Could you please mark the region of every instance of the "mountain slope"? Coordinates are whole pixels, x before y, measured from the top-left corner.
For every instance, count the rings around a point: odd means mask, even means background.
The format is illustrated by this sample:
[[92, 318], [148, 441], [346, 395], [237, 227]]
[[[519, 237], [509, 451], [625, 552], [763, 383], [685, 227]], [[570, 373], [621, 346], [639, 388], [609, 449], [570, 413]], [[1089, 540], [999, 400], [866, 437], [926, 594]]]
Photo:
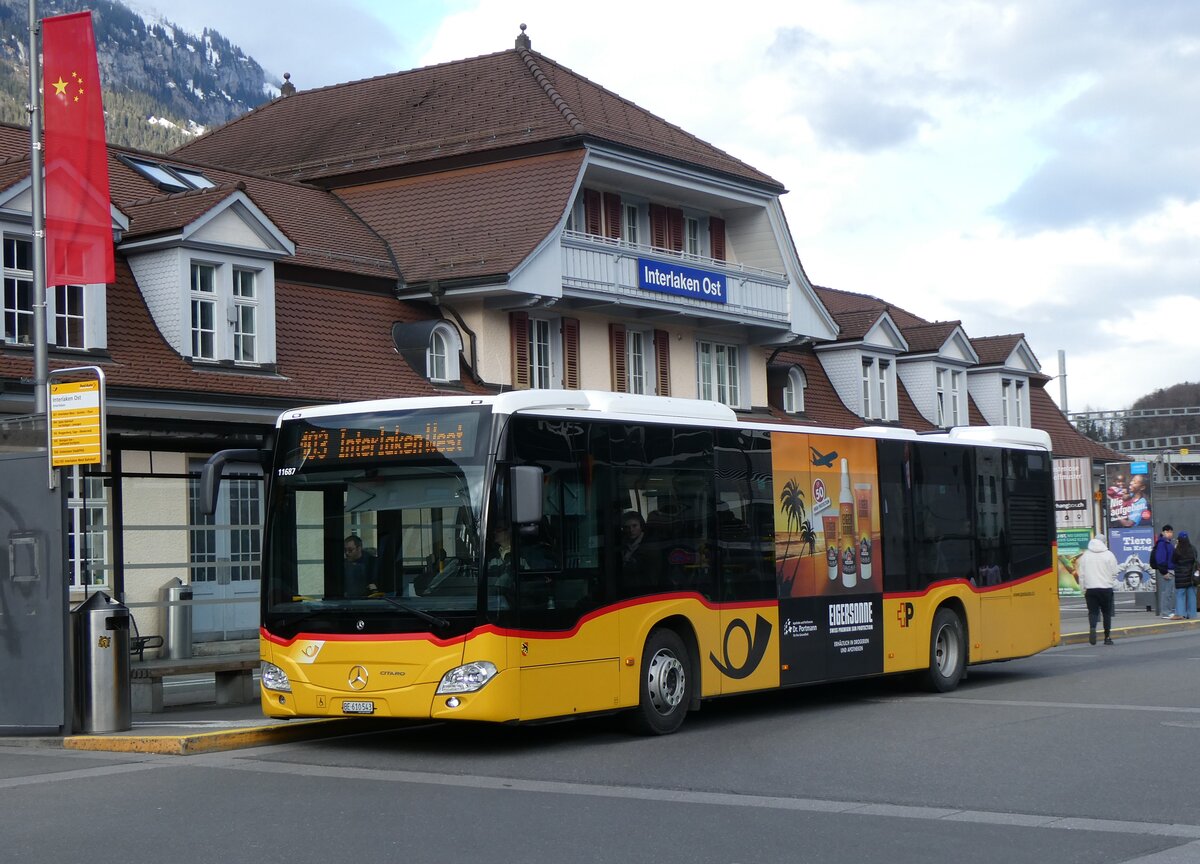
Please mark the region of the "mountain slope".
[[[111, 143], [160, 152], [176, 147], [207, 127], [222, 124], [271, 99], [279, 92], [259, 64], [216, 31], [207, 29], [199, 35], [190, 34], [167, 21], [149, 20], [122, 4], [111, 0], [40, 0], [37, 14], [44, 17], [91, 9], [105, 105], [108, 137]], [[0, 121], [28, 125], [28, 0], [0, 0]]]

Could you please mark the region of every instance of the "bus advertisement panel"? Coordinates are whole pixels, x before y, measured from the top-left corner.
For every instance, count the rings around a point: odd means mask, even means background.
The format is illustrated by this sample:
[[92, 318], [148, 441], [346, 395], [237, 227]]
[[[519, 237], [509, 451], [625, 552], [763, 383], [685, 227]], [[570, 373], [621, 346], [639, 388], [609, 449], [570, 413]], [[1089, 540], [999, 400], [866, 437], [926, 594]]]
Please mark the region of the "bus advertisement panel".
[[782, 685], [882, 673], [883, 669], [882, 601], [876, 442], [869, 439], [801, 434], [778, 434], [772, 442], [772, 468], [776, 493], [775, 524], [776, 571], [779, 584], [781, 632], [780, 661]]

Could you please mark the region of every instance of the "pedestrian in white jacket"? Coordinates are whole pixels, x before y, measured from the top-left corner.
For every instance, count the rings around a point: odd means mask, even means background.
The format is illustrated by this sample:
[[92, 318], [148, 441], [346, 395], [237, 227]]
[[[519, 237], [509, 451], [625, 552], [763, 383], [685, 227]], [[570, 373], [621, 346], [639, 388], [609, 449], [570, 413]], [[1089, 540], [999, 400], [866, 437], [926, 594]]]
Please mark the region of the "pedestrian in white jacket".
[[1102, 614], [1104, 629], [1104, 645], [1114, 645], [1110, 637], [1114, 590], [1119, 569], [1117, 559], [1100, 537], [1089, 540], [1088, 548], [1078, 557], [1076, 564], [1076, 579], [1084, 593], [1088, 611], [1090, 644], [1096, 644], [1097, 639], [1096, 628], [1098, 619]]

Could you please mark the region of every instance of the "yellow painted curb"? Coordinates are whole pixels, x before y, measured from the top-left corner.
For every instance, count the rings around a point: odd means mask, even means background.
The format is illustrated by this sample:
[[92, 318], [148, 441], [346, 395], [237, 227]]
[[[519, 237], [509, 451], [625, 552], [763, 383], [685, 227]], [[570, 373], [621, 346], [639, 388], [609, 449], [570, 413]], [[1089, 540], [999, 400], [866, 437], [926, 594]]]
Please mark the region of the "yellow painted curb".
[[279, 744], [335, 733], [339, 725], [346, 725], [339, 717], [270, 725], [229, 729], [183, 735], [88, 735], [70, 736], [63, 739], [63, 747], [67, 749], [95, 751], [146, 753], [165, 755], [190, 755], [208, 752], [216, 752], [270, 744]]
[[[1112, 638], [1152, 635], [1168, 632], [1175, 630], [1194, 629], [1200, 626], [1200, 619], [1178, 621], [1168, 621], [1164, 620], [1150, 624], [1113, 628], [1110, 632]], [[1090, 636], [1087, 631], [1075, 633], [1063, 634], [1060, 638], [1059, 645], [1086, 644]]]

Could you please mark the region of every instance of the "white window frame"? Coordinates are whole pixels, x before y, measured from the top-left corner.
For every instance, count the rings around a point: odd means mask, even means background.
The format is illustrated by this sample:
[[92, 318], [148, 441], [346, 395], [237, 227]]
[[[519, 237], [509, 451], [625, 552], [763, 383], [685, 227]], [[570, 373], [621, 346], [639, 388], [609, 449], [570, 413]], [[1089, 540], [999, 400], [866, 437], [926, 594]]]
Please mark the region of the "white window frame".
[[561, 319], [557, 317], [536, 317], [530, 316], [528, 320], [528, 339], [529, 385], [531, 389], [562, 389], [562, 336]]
[[893, 386], [894, 365], [889, 358], [864, 356], [862, 360], [862, 379], [863, 419], [871, 420], [890, 421], [897, 419], [892, 415], [890, 394]]
[[[34, 331], [32, 242], [29, 238], [5, 233], [3, 239], [2, 258], [4, 291], [0, 302], [3, 306], [3, 340], [4, 344], [30, 345], [34, 344]], [[20, 268], [20, 250], [24, 247], [27, 253], [29, 269]], [[10, 260], [10, 247], [13, 254]]]
[[[108, 499], [102, 476], [83, 474], [80, 466], [72, 466], [67, 475], [69, 535], [68, 558], [68, 577], [70, 588], [81, 587], [86, 584], [91, 587], [109, 585]], [[90, 577], [90, 581], [84, 582], [84, 576]]]
[[[216, 316], [218, 293], [217, 289], [220, 266], [212, 262], [192, 260], [189, 267], [189, 326], [191, 357], [195, 359], [213, 361], [220, 359], [219, 336]], [[211, 273], [211, 280], [206, 284], [200, 276], [206, 272]], [[207, 335], [210, 343], [205, 351], [204, 340]], [[206, 309], [209, 317], [207, 322], [203, 320]]]
[[696, 346], [697, 398], [715, 401], [733, 407], [739, 407], [742, 391], [740, 349], [738, 345], [698, 340]]
[[962, 411], [962, 383], [963, 375], [962, 371], [947, 367], [936, 367], [936, 400], [937, 426], [945, 428], [964, 425], [964, 419]]
[[[82, 285], [53, 286], [53, 343], [57, 348], [81, 350], [87, 348], [87, 323], [86, 296]], [[70, 339], [72, 321], [77, 323], [78, 343]]]
[[806, 380], [804, 374], [799, 367], [793, 366], [788, 371], [783, 390], [783, 410], [790, 414], [799, 414], [805, 410], [805, 396]]
[[622, 239], [627, 243], [634, 245], [639, 244], [639, 208], [637, 204], [623, 202], [622, 207]]
[[655, 395], [657, 382], [653, 330], [640, 330], [626, 329], [627, 392], [631, 394], [648, 395]]
[[443, 321], [437, 324], [430, 333], [430, 339], [426, 354], [426, 374], [430, 381], [443, 383], [460, 380], [460, 361], [461, 341], [457, 330], [447, 322]]
[[696, 257], [701, 256], [703, 249], [700, 226], [700, 219], [696, 217], [685, 215], [683, 219], [683, 250], [684, 254]]
[[[259, 323], [260, 319], [258, 281], [259, 271], [243, 267], [232, 268], [232, 293], [233, 359], [235, 363], [256, 365], [258, 361]], [[247, 294], [247, 281], [249, 290]]]

